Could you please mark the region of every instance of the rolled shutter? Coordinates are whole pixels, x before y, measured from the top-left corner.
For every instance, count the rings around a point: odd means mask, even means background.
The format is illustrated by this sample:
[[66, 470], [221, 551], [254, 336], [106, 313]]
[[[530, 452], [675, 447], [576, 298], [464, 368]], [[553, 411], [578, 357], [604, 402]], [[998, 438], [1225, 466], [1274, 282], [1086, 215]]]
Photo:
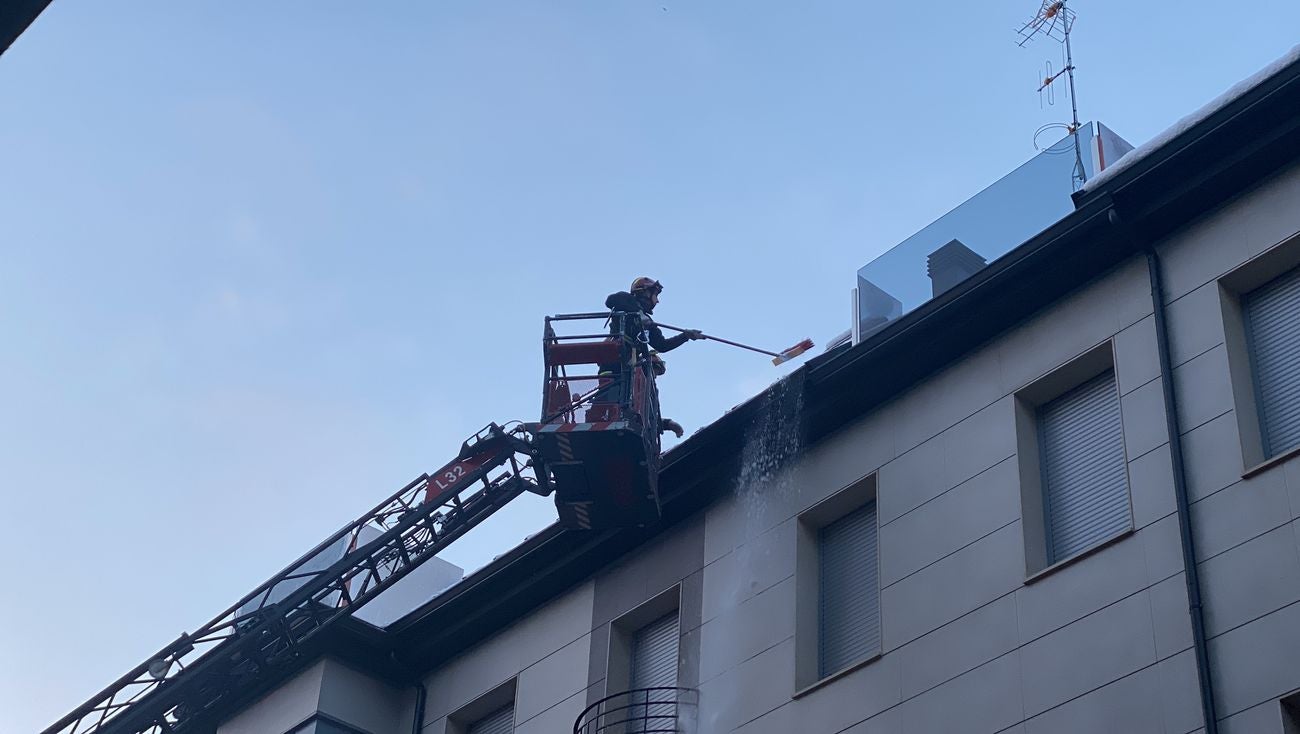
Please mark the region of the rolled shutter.
[[877, 547], [877, 518], [875, 500], [820, 529], [818, 536], [819, 584], [819, 677], [825, 677], [876, 653], [880, 646], [880, 628]]
[[676, 611], [648, 625], [635, 633], [633, 642], [632, 657], [631, 688], [674, 687], [677, 683], [678, 651], [678, 616]]
[[513, 723], [514, 707], [512, 703], [486, 716], [472, 724], [468, 729], [468, 734], [511, 734], [513, 730]]
[[[634, 635], [632, 645], [630, 687], [635, 690], [676, 686], [679, 652], [678, 612], [674, 611], [637, 631]], [[675, 731], [676, 706], [664, 701], [675, 701], [676, 695], [661, 691], [633, 692], [627, 702], [628, 732], [643, 732]]]
[[1270, 458], [1300, 445], [1300, 326], [1300, 270], [1293, 270], [1245, 296], [1245, 310], [1265, 454]]
[[1038, 420], [1050, 563], [1064, 560], [1131, 527], [1131, 514], [1118, 395], [1113, 371], [1108, 371], [1040, 408]]

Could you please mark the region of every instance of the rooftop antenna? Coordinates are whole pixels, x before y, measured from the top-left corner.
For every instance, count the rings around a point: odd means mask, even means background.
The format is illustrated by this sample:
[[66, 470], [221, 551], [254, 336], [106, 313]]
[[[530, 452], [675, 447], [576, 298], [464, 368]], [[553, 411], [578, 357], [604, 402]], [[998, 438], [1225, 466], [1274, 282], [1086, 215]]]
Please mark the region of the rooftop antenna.
[[1017, 31], [1019, 46], [1024, 47], [1038, 37], [1046, 37], [1063, 45], [1064, 65], [1059, 71], [1053, 71], [1052, 64], [1048, 61], [1038, 87], [1041, 105], [1045, 99], [1048, 106], [1055, 104], [1054, 84], [1063, 76], [1067, 77], [1069, 98], [1071, 105], [1071, 120], [1068, 124], [1060, 123], [1050, 123], [1039, 128], [1034, 135], [1036, 149], [1041, 134], [1051, 129], [1064, 128], [1072, 138], [1075, 163], [1072, 178], [1074, 190], [1080, 189], [1088, 177], [1083, 162], [1081, 145], [1077, 133], [1081, 126], [1078, 116], [1073, 62], [1070, 36], [1075, 19], [1075, 13], [1067, 7], [1067, 0], [1041, 0], [1041, 5], [1036, 14]]

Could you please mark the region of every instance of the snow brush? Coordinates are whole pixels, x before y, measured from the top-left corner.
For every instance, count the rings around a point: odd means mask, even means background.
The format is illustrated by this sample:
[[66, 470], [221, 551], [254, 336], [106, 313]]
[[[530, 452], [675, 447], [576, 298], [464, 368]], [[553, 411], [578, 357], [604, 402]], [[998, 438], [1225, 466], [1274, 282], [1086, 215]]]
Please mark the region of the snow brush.
[[[772, 363], [776, 366], [796, 358], [814, 347], [813, 341], [809, 338], [803, 340], [791, 347], [778, 353], [762, 349], [706, 334], [701, 333], [702, 338], [760, 353], [773, 357]], [[685, 332], [690, 330], [656, 321], [655, 325], [680, 332]]]

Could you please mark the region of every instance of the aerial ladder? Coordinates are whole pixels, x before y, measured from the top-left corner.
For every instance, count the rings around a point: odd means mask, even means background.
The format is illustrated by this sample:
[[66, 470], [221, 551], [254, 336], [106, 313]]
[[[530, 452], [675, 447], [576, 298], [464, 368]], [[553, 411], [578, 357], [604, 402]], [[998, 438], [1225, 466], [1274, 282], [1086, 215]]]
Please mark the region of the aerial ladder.
[[[47, 734], [211, 734], [227, 704], [256, 686], [257, 681], [302, 659], [308, 643], [356, 611], [525, 491], [554, 497], [561, 524], [577, 530], [646, 525], [659, 519], [658, 477], [660, 421], [655, 382], [655, 363], [637, 323], [624, 330], [625, 321], [639, 316], [617, 312], [547, 316], [543, 341], [545, 374], [540, 422], [491, 424], [464, 441], [455, 457], [433, 473], [423, 474], [312, 549], [196, 631], [181, 635], [43, 732]], [[559, 335], [575, 326], [580, 333]]]

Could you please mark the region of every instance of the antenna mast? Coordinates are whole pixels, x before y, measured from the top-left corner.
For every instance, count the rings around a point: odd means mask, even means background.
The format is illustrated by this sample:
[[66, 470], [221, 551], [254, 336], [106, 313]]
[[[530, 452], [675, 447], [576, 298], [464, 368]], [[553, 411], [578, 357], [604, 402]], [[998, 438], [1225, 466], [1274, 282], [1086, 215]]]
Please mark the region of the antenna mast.
[[1017, 31], [1019, 37], [1018, 45], [1023, 47], [1040, 35], [1056, 41], [1063, 45], [1064, 67], [1059, 71], [1053, 73], [1050, 62], [1046, 65], [1046, 72], [1039, 83], [1040, 103], [1046, 90], [1048, 105], [1054, 104], [1054, 83], [1063, 76], [1067, 77], [1072, 119], [1068, 124], [1054, 123], [1041, 127], [1035, 134], [1035, 145], [1040, 134], [1048, 129], [1064, 127], [1073, 140], [1075, 163], [1072, 179], [1075, 191], [1079, 189], [1087, 179], [1078, 132], [1081, 126], [1078, 115], [1071, 41], [1071, 33], [1076, 14], [1067, 7], [1067, 0], [1041, 0], [1041, 5], [1036, 14]]

